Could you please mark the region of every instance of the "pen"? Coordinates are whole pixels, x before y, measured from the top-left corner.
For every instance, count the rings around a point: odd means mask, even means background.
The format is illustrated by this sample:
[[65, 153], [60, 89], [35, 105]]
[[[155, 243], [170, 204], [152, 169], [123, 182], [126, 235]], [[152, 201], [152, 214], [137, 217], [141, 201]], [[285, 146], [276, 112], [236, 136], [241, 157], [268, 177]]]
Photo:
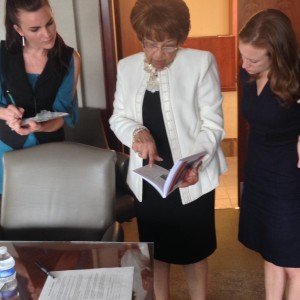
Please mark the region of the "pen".
[[14, 100], [13, 97], [8, 89], [7, 91], [6, 89], [7, 96], [8, 94], [9, 99], [13, 105], [17, 105], [16, 104]]
[[56, 277], [42, 265], [38, 262], [35, 262], [35, 265], [43, 272], [54, 279]]

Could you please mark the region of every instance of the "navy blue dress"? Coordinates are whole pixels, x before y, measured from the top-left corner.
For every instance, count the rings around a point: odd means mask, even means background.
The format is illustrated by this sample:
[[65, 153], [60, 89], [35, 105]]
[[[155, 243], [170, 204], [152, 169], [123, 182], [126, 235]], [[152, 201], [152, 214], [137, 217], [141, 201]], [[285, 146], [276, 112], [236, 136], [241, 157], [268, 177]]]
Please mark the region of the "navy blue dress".
[[250, 125], [250, 129], [245, 167], [245, 175], [244, 188], [241, 203], [239, 230], [239, 240], [247, 247], [261, 254], [265, 260], [281, 267], [300, 267], [300, 171], [297, 167], [298, 156], [297, 151], [297, 142], [300, 131], [300, 105], [295, 102], [288, 107], [285, 106], [273, 95], [268, 82], [259, 96], [257, 93], [256, 82], [249, 82], [247, 72], [241, 71], [241, 79], [243, 85], [242, 110]]
[[[202, 196], [198, 199], [186, 205], [182, 205], [180, 194], [178, 188], [166, 198], [162, 198], [158, 192], [148, 183], [143, 180], [143, 198], [142, 202], [136, 201], [136, 210], [140, 241], [145, 242], [154, 242], [154, 258], [167, 263], [184, 265], [195, 263], [207, 257], [215, 251], [216, 247], [216, 240], [214, 212], [214, 190]], [[165, 160], [156, 163], [167, 169], [171, 169], [173, 162], [162, 113], [161, 108], [159, 92], [152, 93], [146, 90], [143, 106], [143, 123], [150, 131], [156, 142], [157, 149], [159, 154]], [[145, 159], [144, 164], [149, 163]]]

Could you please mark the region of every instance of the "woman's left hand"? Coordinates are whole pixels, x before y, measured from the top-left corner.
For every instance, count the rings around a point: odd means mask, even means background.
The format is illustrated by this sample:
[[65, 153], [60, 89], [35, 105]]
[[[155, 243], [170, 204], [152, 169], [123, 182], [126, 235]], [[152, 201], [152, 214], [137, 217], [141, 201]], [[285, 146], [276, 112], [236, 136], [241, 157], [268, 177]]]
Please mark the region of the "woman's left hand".
[[180, 188], [184, 188], [197, 183], [199, 179], [198, 170], [198, 168], [192, 168], [188, 170], [187, 170], [183, 177], [183, 178], [179, 186]]
[[21, 122], [17, 123], [16, 123], [11, 127], [13, 131], [14, 131], [20, 135], [28, 135], [35, 132], [41, 132], [42, 130], [42, 123], [38, 123], [33, 121], [29, 121], [28, 124], [27, 124], [24, 126], [21, 125]]
[[64, 124], [64, 119], [62, 118], [58, 118], [56, 119], [55, 119], [43, 122], [38, 122], [30, 121], [24, 126], [22, 126], [21, 121], [15, 123], [11, 126], [10, 126], [12, 130], [21, 135], [28, 135], [32, 133], [39, 132], [53, 132], [61, 128]]

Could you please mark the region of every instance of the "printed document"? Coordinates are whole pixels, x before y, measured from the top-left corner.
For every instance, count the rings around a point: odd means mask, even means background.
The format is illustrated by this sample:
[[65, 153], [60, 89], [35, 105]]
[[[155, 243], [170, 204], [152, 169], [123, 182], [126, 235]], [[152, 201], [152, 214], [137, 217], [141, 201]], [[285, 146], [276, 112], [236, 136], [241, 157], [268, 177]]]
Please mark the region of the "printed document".
[[132, 300], [132, 295], [133, 279], [134, 267], [121, 267], [117, 268], [102, 268], [78, 270], [54, 271], [50, 272], [55, 276], [54, 280], [52, 277], [48, 276], [40, 296], [39, 300], [99, 300]]

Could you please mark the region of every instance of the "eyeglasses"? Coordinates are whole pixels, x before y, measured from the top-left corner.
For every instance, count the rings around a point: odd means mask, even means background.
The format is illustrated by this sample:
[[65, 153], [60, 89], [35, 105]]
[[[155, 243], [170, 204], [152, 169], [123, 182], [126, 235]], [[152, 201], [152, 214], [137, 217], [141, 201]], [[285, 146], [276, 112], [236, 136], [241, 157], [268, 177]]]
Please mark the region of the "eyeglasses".
[[155, 43], [150, 42], [143, 40], [143, 47], [148, 51], [153, 52], [158, 50], [159, 48], [162, 52], [167, 53], [172, 53], [176, 51], [177, 51], [178, 47], [174, 46], [159, 46]]

